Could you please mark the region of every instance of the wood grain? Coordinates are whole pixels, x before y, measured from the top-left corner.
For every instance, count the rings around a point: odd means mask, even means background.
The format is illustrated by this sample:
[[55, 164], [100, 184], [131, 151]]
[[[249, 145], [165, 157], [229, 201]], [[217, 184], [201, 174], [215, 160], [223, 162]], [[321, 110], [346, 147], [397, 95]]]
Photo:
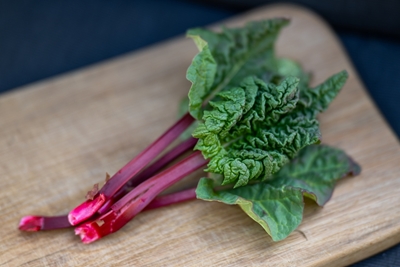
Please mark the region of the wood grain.
[[213, 203], [195, 201], [141, 214], [119, 232], [91, 245], [83, 245], [70, 229], [38, 233], [21, 233], [16, 228], [21, 216], [28, 214], [56, 215], [65, 213], [80, 202], [91, 185], [104, 179], [106, 172], [113, 173], [165, 130], [175, 119], [177, 103], [187, 92], [189, 84], [185, 79], [185, 71], [197, 50], [190, 40], [179, 38], [97, 65], [29, 86], [2, 96], [0, 100], [0, 209], [1, 229], [0, 266], [262, 266], [343, 266], [362, 259], [400, 242], [400, 148], [399, 143], [370, 100], [338, 40], [326, 24], [316, 15], [296, 6], [278, 5], [259, 9], [227, 21], [226, 25], [240, 25], [249, 20], [278, 16], [292, 18], [291, 26], [285, 29], [278, 43], [279, 54], [298, 60], [306, 69], [314, 74], [313, 83], [318, 83], [337, 71], [347, 69], [350, 75], [348, 83], [328, 111], [321, 116], [323, 142], [343, 148], [363, 166], [362, 176], [345, 179], [339, 183], [330, 202], [323, 209], [308, 201], [304, 219], [298, 230], [281, 242], [274, 243], [261, 228], [236, 207]]

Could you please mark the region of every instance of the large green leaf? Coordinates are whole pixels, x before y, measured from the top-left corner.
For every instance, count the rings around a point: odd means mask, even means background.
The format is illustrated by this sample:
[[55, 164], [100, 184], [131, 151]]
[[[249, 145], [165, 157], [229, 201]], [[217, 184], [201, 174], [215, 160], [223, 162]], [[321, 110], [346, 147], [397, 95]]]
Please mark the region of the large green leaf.
[[274, 241], [278, 241], [287, 237], [291, 232], [297, 228], [301, 221], [304, 207], [302, 192], [296, 188], [286, 187], [276, 188], [260, 183], [256, 184], [229, 190], [217, 191], [213, 190], [213, 179], [202, 178], [199, 183], [196, 193], [198, 198], [209, 201], [216, 201], [231, 205], [238, 204], [245, 213], [262, 226], [267, 233], [271, 236]]
[[211, 159], [206, 171], [224, 175], [223, 184], [235, 183], [235, 187], [246, 185], [250, 181], [255, 179], [262, 180], [267, 180], [298, 153], [303, 147], [320, 142], [320, 135], [319, 124], [316, 118], [318, 113], [324, 111], [340, 90], [347, 78], [347, 73], [344, 71], [334, 75], [317, 87], [312, 89], [303, 86], [298, 90], [299, 79], [291, 77], [285, 78], [278, 86], [273, 83], [267, 83], [257, 78], [251, 77], [245, 78], [240, 87], [233, 87], [216, 95], [215, 100], [210, 102], [210, 109], [204, 112], [203, 120], [193, 132], [193, 136], [199, 139], [195, 149], [201, 150], [204, 156]]
[[296, 158], [282, 168], [274, 177], [274, 180], [269, 184], [275, 187], [286, 186], [291, 186], [297, 188], [302, 189], [306, 195], [310, 197], [316, 201], [318, 205], [323, 206], [331, 197], [335, 185], [338, 180], [350, 174], [357, 175], [361, 171], [360, 166], [356, 163], [342, 150], [324, 145], [312, 145], [301, 150]]
[[310, 88], [306, 86], [300, 86], [300, 97], [298, 103], [298, 110], [304, 113], [307, 113], [307, 117], [315, 117], [319, 113], [325, 111], [344, 85], [348, 77], [348, 73], [346, 71], [342, 71], [334, 75], [333, 75], [321, 84], [314, 88]]
[[210, 158], [207, 171], [222, 175], [224, 184], [234, 183], [236, 187], [245, 185], [252, 180], [267, 180], [292, 158], [303, 147], [320, 142], [319, 122], [315, 119], [318, 113], [324, 111], [343, 85], [347, 77], [346, 71], [336, 74], [320, 85], [312, 89], [308, 87], [309, 75], [303, 72], [298, 64], [288, 59], [277, 59], [274, 54], [274, 42], [281, 28], [289, 22], [283, 18], [249, 23], [244, 28], [224, 29], [218, 33], [203, 29], [188, 30], [188, 36], [193, 38], [200, 51], [189, 68], [187, 75], [192, 84], [189, 94], [189, 111], [199, 122], [193, 133], [194, 137], [199, 139], [195, 149], [201, 150], [205, 158]]
[[281, 240], [288, 236], [301, 223], [304, 205], [303, 195], [310, 197], [315, 200], [319, 205], [323, 205], [331, 197], [335, 184], [337, 180], [349, 174], [357, 175], [360, 171], [360, 167], [349, 157], [341, 150], [326, 146], [312, 145], [301, 150], [297, 157], [275, 174], [273, 180], [251, 184], [242, 187], [230, 189], [215, 190], [215, 185], [214, 180], [206, 178], [201, 179], [196, 190], [197, 198], [209, 201], [216, 201], [231, 205], [236, 204], [240, 206], [246, 214], [262, 226], [271, 237], [275, 241]]
[[[190, 111], [193, 116], [198, 119], [201, 117], [201, 111], [202, 105], [204, 101], [204, 97], [208, 96], [210, 92], [210, 89], [214, 83], [215, 75], [217, 71], [217, 65], [207, 45], [203, 46], [198, 46], [201, 50], [194, 58], [192, 62], [187, 71], [186, 77], [192, 84], [189, 93], [189, 97], [190, 101], [189, 103]], [[200, 38], [195, 37], [194, 36], [195, 40]]]
[[302, 113], [293, 113], [299, 96], [297, 86], [299, 82], [297, 78], [291, 77], [286, 78], [278, 85], [267, 83], [257, 78], [249, 77], [242, 82], [241, 86], [232, 88], [221, 92], [216, 95], [216, 100], [210, 102], [211, 109], [204, 111], [203, 119], [193, 133], [194, 137], [199, 139], [195, 149], [201, 150], [204, 157], [211, 158], [206, 171], [224, 175], [224, 184], [235, 183], [235, 187], [242, 186], [254, 179], [266, 179], [276, 172], [296, 154], [304, 146], [319, 142], [320, 136], [317, 119], [304, 117]]
[[271, 75], [271, 71], [276, 70], [277, 66], [274, 56], [274, 50], [273, 48], [276, 37], [282, 27], [289, 23], [287, 19], [273, 19], [248, 23], [244, 28], [223, 28], [222, 32], [217, 33], [204, 29], [197, 28], [188, 31], [187, 36], [193, 38], [200, 51], [193, 61], [187, 72], [187, 78], [192, 82], [192, 86], [189, 92], [189, 112], [197, 119], [201, 119], [202, 115], [202, 106], [207, 100], [212, 99], [215, 94], [227, 88], [238, 85], [245, 78], [249, 76], [256, 76], [260, 78]]

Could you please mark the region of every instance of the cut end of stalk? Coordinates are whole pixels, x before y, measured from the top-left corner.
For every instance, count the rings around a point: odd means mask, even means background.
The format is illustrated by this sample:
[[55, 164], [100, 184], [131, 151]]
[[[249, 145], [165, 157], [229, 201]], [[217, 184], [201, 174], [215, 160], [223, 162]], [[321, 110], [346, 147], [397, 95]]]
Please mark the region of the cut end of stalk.
[[101, 238], [101, 236], [97, 230], [91, 223], [87, 223], [75, 228], [75, 235], [79, 235], [83, 243], [88, 244], [93, 242]]
[[106, 200], [104, 195], [100, 193], [97, 197], [92, 200], [88, 200], [81, 204], [71, 211], [68, 215], [68, 219], [71, 225], [77, 225], [85, 221], [90, 218], [102, 207]]
[[118, 216], [118, 214], [110, 210], [109, 212], [103, 215], [98, 218], [91, 221], [88, 221], [82, 224], [75, 228], [75, 234], [80, 236], [83, 243], [88, 244], [93, 242], [109, 234], [110, 234], [119, 229], [118, 224], [116, 229], [114, 224], [115, 220]]
[[21, 219], [19, 225], [19, 230], [24, 231], [29, 231], [34, 232], [39, 231], [42, 229], [43, 223], [43, 217], [39, 216], [34, 216], [28, 215], [30, 216], [26, 216]]

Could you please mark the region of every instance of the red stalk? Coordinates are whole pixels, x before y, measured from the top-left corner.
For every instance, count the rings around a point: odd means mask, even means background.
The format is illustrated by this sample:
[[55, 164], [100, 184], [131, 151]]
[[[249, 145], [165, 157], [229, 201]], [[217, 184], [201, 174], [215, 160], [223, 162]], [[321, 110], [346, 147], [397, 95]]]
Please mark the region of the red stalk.
[[184, 153], [188, 151], [193, 149], [196, 144], [198, 139], [191, 137], [184, 141], [169, 151], [163, 156], [156, 161], [128, 182], [129, 186], [134, 187], [138, 185], [148, 179], [148, 178], [153, 176], [163, 168], [176, 159]]
[[63, 215], [59, 216], [53, 216], [49, 217], [43, 216], [26, 216], [22, 218], [19, 224], [19, 230], [26, 231], [34, 231], [49, 230], [65, 228], [71, 227], [71, 226], [68, 220], [67, 215]]
[[[68, 220], [68, 216], [66, 213], [65, 215], [55, 216], [26, 216], [21, 219], [19, 225], [19, 230], [24, 231], [36, 231], [53, 230], [67, 228], [72, 227]], [[195, 188], [189, 189], [166, 195], [156, 197], [144, 210], [148, 210], [155, 209], [167, 206], [185, 201], [197, 199], [196, 198]]]
[[[189, 138], [169, 151], [139, 174], [133, 178], [109, 200], [98, 210], [97, 214], [103, 214], [109, 211], [110, 207], [117, 201], [130, 191], [133, 186], [136, 186], [145, 180], [151, 177], [182, 154], [192, 149], [198, 140], [194, 138]], [[32, 231], [51, 230], [72, 227], [68, 220], [68, 215], [54, 216], [34, 216], [30, 215], [22, 218], [20, 221], [19, 229], [23, 231]], [[196, 198], [195, 189], [190, 189], [183, 191], [157, 197], [145, 209], [145, 210], [158, 208], [188, 200], [194, 199]]]
[[191, 188], [189, 189], [170, 194], [157, 197], [152, 201], [151, 200], [150, 204], [145, 207], [144, 210], [150, 210], [159, 208], [186, 201], [196, 199], [196, 188]]
[[75, 229], [75, 233], [80, 236], [84, 243], [90, 243], [99, 239], [102, 237], [117, 231], [144, 209], [159, 193], [179, 181], [192, 172], [206, 165], [208, 161], [204, 159], [201, 153], [197, 151], [175, 165], [156, 175], [139, 185], [113, 205], [109, 212], [91, 221], [83, 223]]
[[132, 187], [134, 187], [138, 185], [147, 179], [153, 176], [163, 168], [187, 151], [192, 150], [196, 143], [197, 143], [197, 139], [191, 137], [178, 145], [169, 151], [163, 156], [149, 166], [143, 171], [134, 177], [121, 189], [108, 200], [97, 212], [99, 214], [103, 214], [109, 211], [109, 208], [117, 201], [125, 195], [130, 191]]
[[71, 211], [68, 216], [69, 221], [72, 225], [76, 225], [90, 218], [109, 200], [133, 177], [148, 164], [193, 123], [194, 119], [187, 113], [161, 136], [137, 156], [129, 162], [122, 168], [109, 180], [106, 183], [101, 189], [93, 200], [88, 200], [84, 202]]

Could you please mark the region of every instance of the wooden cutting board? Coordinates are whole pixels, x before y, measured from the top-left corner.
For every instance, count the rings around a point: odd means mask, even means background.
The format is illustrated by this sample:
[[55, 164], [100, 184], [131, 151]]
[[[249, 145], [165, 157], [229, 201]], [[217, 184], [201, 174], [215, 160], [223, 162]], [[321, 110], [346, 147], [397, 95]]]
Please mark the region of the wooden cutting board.
[[247, 21], [283, 15], [292, 19], [291, 25], [285, 29], [278, 43], [279, 54], [298, 60], [306, 69], [314, 74], [314, 84], [343, 69], [347, 69], [350, 77], [345, 87], [326, 113], [321, 116], [323, 142], [343, 148], [362, 165], [363, 174], [355, 178], [347, 178], [339, 183], [330, 202], [323, 209], [307, 201], [304, 219], [298, 230], [294, 232], [284, 241], [274, 243], [266, 233], [237, 207], [199, 201], [194, 201], [143, 213], [117, 233], [90, 245], [83, 245], [71, 229], [37, 233], [23, 233], [16, 229], [21, 216], [29, 214], [56, 215], [63, 214], [83, 200], [86, 193], [94, 183], [104, 180], [106, 172], [114, 173], [176, 120], [177, 103], [187, 92], [190, 85], [185, 79], [185, 72], [197, 50], [191, 41], [182, 37], [100, 64], [38, 83], [1, 96], [0, 101], [0, 208], [0, 237], [0, 266], [267, 266], [342, 266], [358, 261], [400, 242], [400, 145], [372, 103], [342, 47], [329, 27], [319, 17], [307, 10], [295, 6], [279, 5], [262, 8], [224, 22], [229, 26], [242, 24]]

